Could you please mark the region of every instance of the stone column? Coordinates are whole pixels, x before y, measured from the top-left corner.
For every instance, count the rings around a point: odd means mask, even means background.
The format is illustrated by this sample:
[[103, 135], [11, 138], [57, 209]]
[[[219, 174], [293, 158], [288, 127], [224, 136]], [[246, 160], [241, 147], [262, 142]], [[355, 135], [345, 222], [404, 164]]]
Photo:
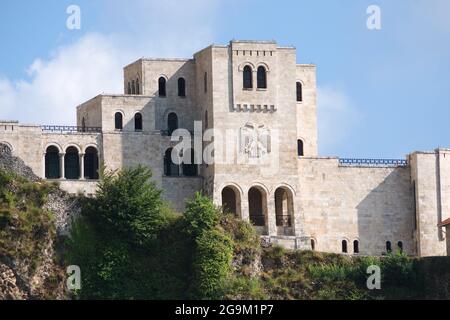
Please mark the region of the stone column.
[[83, 180], [85, 179], [84, 168], [84, 158], [85, 154], [84, 153], [80, 153], [79, 155], [80, 167], [80, 179]]
[[277, 234], [276, 218], [275, 213], [276, 215], [275, 206], [275, 200], [274, 196], [268, 196], [267, 203], [267, 216], [268, 235], [271, 236], [276, 236]]
[[60, 161], [60, 177], [61, 179], [65, 179], [65, 168], [64, 163], [65, 153], [59, 153]]
[[45, 179], [46, 177], [46, 164], [45, 160], [46, 158], [46, 154], [44, 151], [42, 161], [43, 168], [42, 166], [43, 169], [42, 172], [42, 178]]
[[246, 192], [244, 191], [240, 196], [240, 203], [241, 217], [243, 221], [250, 222], [249, 213], [248, 196], [248, 192]]

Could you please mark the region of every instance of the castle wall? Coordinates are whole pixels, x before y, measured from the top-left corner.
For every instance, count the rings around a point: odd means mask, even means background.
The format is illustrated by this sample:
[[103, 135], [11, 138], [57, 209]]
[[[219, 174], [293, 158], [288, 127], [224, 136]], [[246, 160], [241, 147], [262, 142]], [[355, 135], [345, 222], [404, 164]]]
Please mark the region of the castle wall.
[[446, 246], [444, 234], [438, 224], [450, 216], [449, 206], [449, 201], [450, 181], [449, 177], [450, 167], [450, 151], [441, 149], [434, 152], [416, 152], [410, 155], [410, 161], [412, 168], [412, 180], [415, 185], [416, 191], [416, 236], [419, 256], [433, 256], [446, 254]]
[[360, 254], [379, 255], [386, 253], [386, 242], [391, 241], [393, 250], [398, 250], [397, 242], [402, 240], [404, 251], [408, 254], [415, 255], [415, 250], [413, 234], [414, 226], [414, 198], [410, 180], [410, 167], [387, 168], [361, 167], [347, 167], [339, 166], [337, 158], [301, 158], [299, 162], [299, 205], [296, 213], [302, 217], [306, 234], [315, 239], [317, 250], [321, 251], [341, 253], [342, 240], [347, 240], [349, 253], [351, 254], [354, 240], [359, 240]]

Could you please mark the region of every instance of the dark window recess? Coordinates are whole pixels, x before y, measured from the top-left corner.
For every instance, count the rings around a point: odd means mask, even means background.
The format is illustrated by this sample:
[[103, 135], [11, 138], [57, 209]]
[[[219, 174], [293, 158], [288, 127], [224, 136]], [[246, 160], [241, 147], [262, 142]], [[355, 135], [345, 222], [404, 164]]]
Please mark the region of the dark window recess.
[[243, 88], [245, 89], [249, 89], [253, 88], [252, 79], [252, 70], [250, 66], [245, 66], [243, 70]]
[[158, 81], [158, 93], [160, 97], [166, 97], [166, 79], [164, 77], [160, 77]]
[[259, 66], [257, 70], [257, 86], [258, 88], [263, 89], [267, 88], [267, 74], [266, 70], [263, 66]]

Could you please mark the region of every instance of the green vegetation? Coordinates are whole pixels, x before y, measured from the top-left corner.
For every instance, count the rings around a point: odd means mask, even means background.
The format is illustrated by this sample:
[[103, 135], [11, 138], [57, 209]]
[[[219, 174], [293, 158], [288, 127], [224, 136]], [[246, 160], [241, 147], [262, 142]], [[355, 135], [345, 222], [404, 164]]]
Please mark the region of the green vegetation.
[[[80, 299], [421, 299], [425, 298], [446, 299], [450, 298], [450, 260], [444, 257], [420, 259], [412, 259], [398, 252], [385, 257], [356, 257], [307, 251], [291, 251], [278, 246], [261, 247], [259, 237], [251, 225], [229, 214], [225, 214], [206, 197], [198, 193], [187, 204], [183, 215], [173, 213], [161, 197], [161, 192], [151, 180], [151, 172], [142, 166], [117, 172], [102, 173], [99, 190], [95, 198], [82, 198], [82, 215], [72, 223], [71, 233], [62, 246], [57, 236], [53, 213], [44, 210], [49, 194], [58, 189], [55, 184], [29, 181], [13, 174], [0, 170], [0, 258], [5, 257], [27, 265], [29, 279], [47, 256], [43, 254], [48, 246], [57, 247], [64, 252], [64, 265], [79, 265], [82, 273], [82, 289], [74, 295]], [[45, 279], [43, 287], [36, 290], [41, 298], [54, 298], [53, 290], [65, 282], [63, 265], [55, 261], [51, 274]], [[381, 290], [367, 290], [367, 267], [375, 264], [381, 268]], [[59, 260], [56, 254], [52, 259]]]

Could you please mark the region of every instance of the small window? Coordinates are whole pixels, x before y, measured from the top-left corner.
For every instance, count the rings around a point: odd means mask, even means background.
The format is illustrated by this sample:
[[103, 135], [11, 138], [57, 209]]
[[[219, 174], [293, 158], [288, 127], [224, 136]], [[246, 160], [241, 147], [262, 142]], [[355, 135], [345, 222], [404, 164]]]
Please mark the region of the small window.
[[139, 95], [140, 95], [140, 88], [139, 79], [137, 79], [136, 82], [136, 94]]
[[266, 89], [267, 87], [267, 74], [266, 70], [263, 66], [259, 66], [257, 70], [257, 87], [260, 89]]
[[392, 251], [392, 246], [390, 241], [387, 241], [386, 244], [386, 251], [387, 253], [391, 253]]
[[83, 117], [82, 120], [82, 132], [85, 132], [86, 130], [86, 126], [85, 117]]
[[127, 92], [130, 96], [132, 92], [131, 88], [131, 84], [132, 83], [128, 82], [128, 88]]
[[136, 81], [132, 80], [132, 93], [133, 95], [136, 94], [136, 89], [135, 82]]
[[315, 251], [316, 244], [314, 239], [311, 239], [310, 243], [311, 241], [311, 250], [314, 251]]
[[208, 112], [206, 109], [205, 114], [205, 129], [207, 129], [209, 127], [208, 122]]
[[300, 157], [304, 156], [304, 144], [302, 140], [300, 138], [297, 142], [298, 156]]
[[347, 253], [348, 251], [347, 246], [347, 242], [348, 241], [344, 240], [342, 242], [342, 251], [343, 253]]
[[170, 113], [168, 116], [168, 134], [171, 135], [177, 128], [178, 130], [178, 118], [176, 114], [174, 113]]
[[249, 89], [253, 88], [252, 79], [252, 71], [251, 67], [247, 65], [247, 66], [244, 67], [243, 72], [243, 88], [245, 89]]
[[398, 241], [398, 248], [401, 254], [402, 252], [403, 254], [403, 242], [402, 241]]
[[123, 128], [123, 117], [121, 113], [119, 112], [118, 111], [115, 115], [115, 129], [118, 130], [122, 130]]
[[159, 97], [166, 97], [166, 79], [164, 77], [160, 77], [158, 81], [158, 91]]
[[142, 117], [141, 113], [136, 113], [134, 118], [135, 122], [135, 131], [142, 131], [143, 127], [143, 124]]
[[354, 254], [358, 254], [359, 252], [359, 242], [358, 240], [354, 240], [353, 245], [353, 250]]
[[298, 102], [302, 102], [303, 100], [302, 88], [302, 84], [301, 82], [297, 82], [296, 85], [296, 101]]
[[179, 78], [178, 81], [178, 96], [183, 97], [187, 96], [186, 95], [185, 80], [184, 78]]
[[206, 71], [204, 74], [204, 91], [206, 94], [207, 90], [207, 84], [208, 80], [207, 73]]
[[180, 165], [175, 164], [175, 163], [172, 159], [172, 148], [168, 148], [170, 149], [167, 149], [164, 155], [164, 172], [165, 176], [179, 176], [180, 172]]
[[[195, 162], [195, 154], [193, 149], [191, 149], [190, 152], [189, 159], [186, 159], [186, 161], [183, 161], [182, 167], [183, 169], [183, 175], [186, 176], [190, 177], [194, 177], [198, 175], [198, 167], [196, 163]], [[188, 152], [187, 150], [184, 152]]]

